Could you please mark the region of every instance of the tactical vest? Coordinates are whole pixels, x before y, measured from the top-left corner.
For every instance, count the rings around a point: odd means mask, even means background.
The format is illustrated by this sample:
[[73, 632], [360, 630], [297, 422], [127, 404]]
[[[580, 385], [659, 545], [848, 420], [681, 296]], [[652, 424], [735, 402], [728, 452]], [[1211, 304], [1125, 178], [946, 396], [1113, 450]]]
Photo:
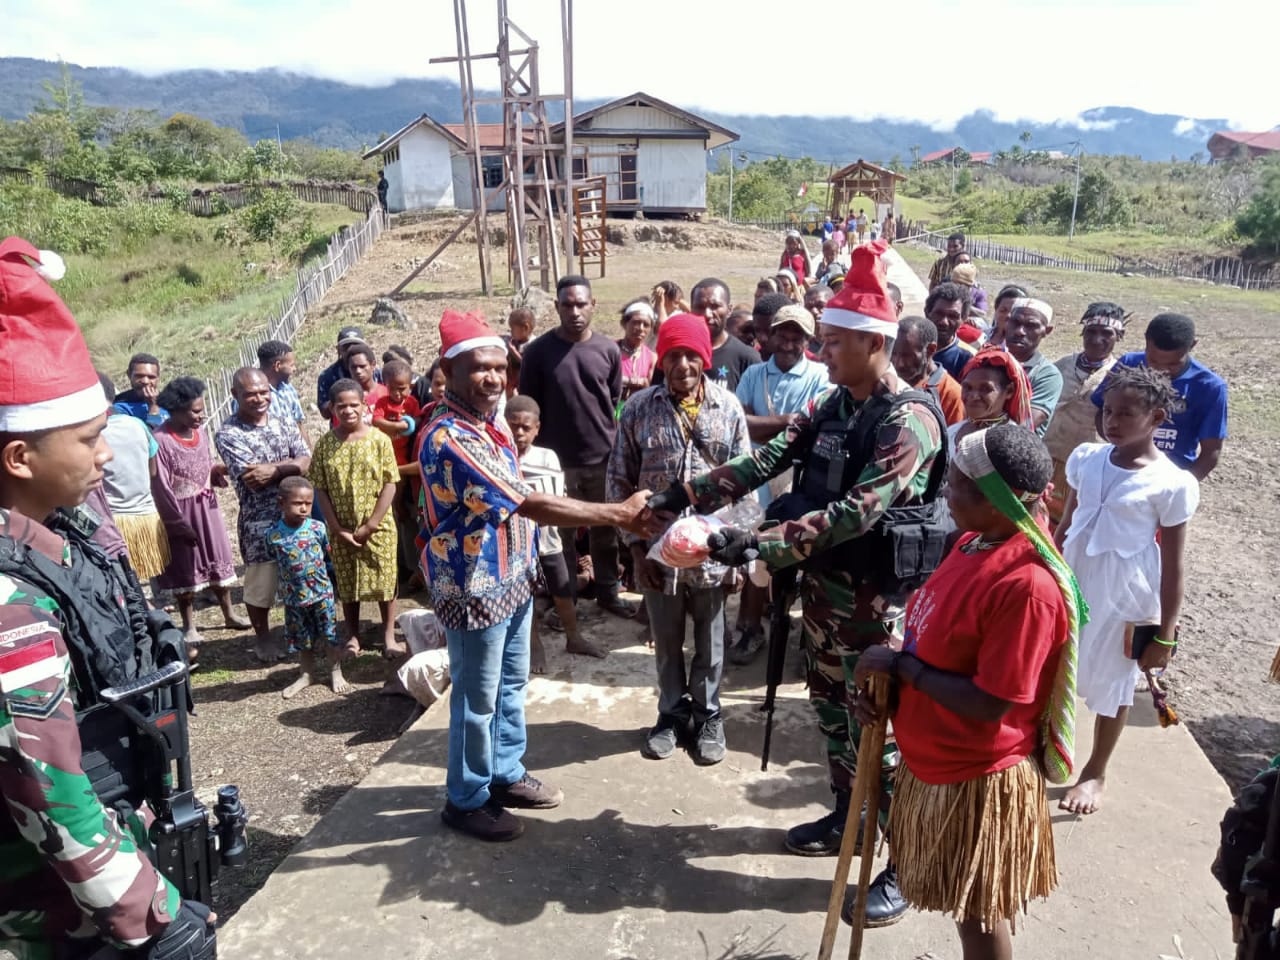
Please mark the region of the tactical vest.
[[813, 415], [811, 441], [801, 450], [792, 493], [776, 501], [767, 514], [772, 519], [789, 519], [823, 508], [845, 497], [856, 484], [865, 467], [874, 460], [878, 433], [888, 418], [907, 403], [925, 405], [937, 422], [942, 444], [933, 461], [921, 503], [913, 506], [890, 506], [869, 532], [814, 555], [803, 566], [814, 572], [838, 570], [848, 573], [857, 582], [873, 582], [886, 592], [895, 593], [917, 588], [941, 562], [948, 534], [955, 528], [944, 500], [939, 496], [947, 471], [946, 420], [935, 398], [926, 392], [910, 388], [893, 396], [873, 395], [846, 418], [838, 414], [843, 391], [838, 391]]
[[[180, 633], [161, 612], [147, 610], [145, 600], [120, 567], [88, 538], [96, 528], [96, 517], [82, 510], [57, 512], [45, 525], [66, 538], [70, 553], [69, 567], [8, 536], [0, 535], [0, 572], [41, 590], [57, 603], [73, 673], [73, 695], [82, 745], [82, 765], [103, 805], [139, 807], [155, 777], [151, 743], [122, 712], [100, 701], [100, 690], [131, 681], [183, 656]], [[166, 691], [151, 693], [153, 709], [160, 710]]]

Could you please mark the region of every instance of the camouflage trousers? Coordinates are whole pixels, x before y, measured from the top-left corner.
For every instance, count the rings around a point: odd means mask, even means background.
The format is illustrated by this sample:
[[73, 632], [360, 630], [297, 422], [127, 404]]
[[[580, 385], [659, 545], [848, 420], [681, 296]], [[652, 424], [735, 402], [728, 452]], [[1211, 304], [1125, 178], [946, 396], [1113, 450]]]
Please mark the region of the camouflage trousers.
[[[809, 694], [825, 744], [829, 776], [833, 790], [851, 790], [855, 778], [861, 731], [851, 708], [855, 671], [860, 653], [868, 647], [892, 643], [900, 630], [903, 613], [901, 598], [884, 596], [872, 585], [851, 586], [847, 579], [806, 576], [801, 590], [806, 671]], [[898, 750], [892, 742], [887, 742], [882, 753], [881, 817], [887, 814], [893, 776], [898, 760]]]

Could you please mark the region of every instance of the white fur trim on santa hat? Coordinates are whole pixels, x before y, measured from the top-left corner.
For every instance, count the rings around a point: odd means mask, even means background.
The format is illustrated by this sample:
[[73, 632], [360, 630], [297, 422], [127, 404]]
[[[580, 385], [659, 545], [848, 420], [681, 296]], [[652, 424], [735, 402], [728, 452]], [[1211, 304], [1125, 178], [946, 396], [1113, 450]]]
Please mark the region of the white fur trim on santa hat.
[[867, 315], [854, 311], [828, 305], [822, 315], [819, 323], [849, 330], [883, 334], [886, 338], [896, 338], [898, 329], [897, 320], [889, 321], [882, 318]]
[[66, 275], [66, 264], [62, 257], [53, 251], [45, 250], [39, 250], [40, 260], [33, 265], [37, 273], [49, 282], [61, 280]]
[[32, 403], [0, 406], [0, 431], [12, 433], [27, 433], [58, 428], [86, 422], [105, 412], [107, 408], [102, 385], [96, 381], [89, 386], [69, 395]]
[[486, 347], [496, 347], [504, 350], [506, 345], [500, 336], [492, 335], [486, 335], [462, 340], [452, 346], [443, 354], [444, 358], [451, 359], [463, 353], [473, 350]]

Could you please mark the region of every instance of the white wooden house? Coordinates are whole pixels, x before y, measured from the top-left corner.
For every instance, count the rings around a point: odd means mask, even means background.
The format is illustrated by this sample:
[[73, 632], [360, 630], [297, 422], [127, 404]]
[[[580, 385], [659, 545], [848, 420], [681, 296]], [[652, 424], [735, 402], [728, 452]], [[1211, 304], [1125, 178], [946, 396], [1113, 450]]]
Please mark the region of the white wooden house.
[[[648, 215], [692, 215], [706, 211], [707, 151], [738, 140], [738, 134], [649, 95], [637, 92], [574, 116], [574, 179], [605, 176], [609, 213], [642, 211]], [[423, 114], [365, 153], [365, 159], [380, 155], [388, 182], [388, 207], [391, 212], [451, 207], [471, 209], [473, 166], [465, 154], [465, 127], [461, 124], [442, 124]], [[500, 124], [478, 125], [484, 188], [491, 190], [502, 182], [504, 127]], [[552, 139], [563, 139], [564, 124], [552, 127]], [[503, 209], [503, 198], [499, 193], [488, 209]]]

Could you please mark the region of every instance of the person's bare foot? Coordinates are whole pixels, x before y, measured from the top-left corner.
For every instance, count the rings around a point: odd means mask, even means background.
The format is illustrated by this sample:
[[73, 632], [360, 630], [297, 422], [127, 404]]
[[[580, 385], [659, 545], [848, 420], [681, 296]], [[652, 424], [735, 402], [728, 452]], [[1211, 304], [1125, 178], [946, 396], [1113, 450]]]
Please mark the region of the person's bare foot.
[[1105, 785], [1105, 777], [1083, 778], [1064, 795], [1059, 804], [1060, 808], [1069, 812], [1086, 815], [1094, 813], [1100, 808]]
[[191, 668], [195, 667], [197, 663], [199, 654], [200, 646], [203, 642], [203, 638], [199, 632], [193, 627], [184, 634], [184, 641], [188, 663]]
[[345, 695], [351, 693], [354, 689], [350, 683], [346, 680], [343, 674], [339, 663], [333, 663], [331, 671], [330, 686], [333, 693], [340, 695]]
[[577, 638], [566, 638], [566, 653], [602, 659], [607, 658], [608, 650], [601, 646], [586, 640], [579, 635]]
[[313, 674], [309, 671], [301, 671], [297, 679], [282, 690], [282, 697], [287, 700], [291, 699], [304, 689], [315, 682]]
[[257, 660], [262, 663], [274, 663], [283, 657], [283, 652], [279, 646], [270, 639], [255, 641], [254, 651], [254, 655]]
[[384, 648], [383, 655], [385, 659], [391, 660], [398, 659], [406, 655], [408, 651], [406, 643], [391, 636], [384, 641]]
[[362, 652], [362, 650], [358, 636], [351, 636], [345, 642], [341, 650], [340, 660], [343, 661], [349, 660], [359, 656]]
[[531, 646], [530, 653], [530, 673], [534, 675], [542, 675], [546, 673], [547, 665], [545, 651], [540, 642], [539, 644]]
[[247, 629], [251, 627], [251, 621], [246, 617], [240, 616], [232, 612], [224, 612], [224, 626], [228, 629]]

